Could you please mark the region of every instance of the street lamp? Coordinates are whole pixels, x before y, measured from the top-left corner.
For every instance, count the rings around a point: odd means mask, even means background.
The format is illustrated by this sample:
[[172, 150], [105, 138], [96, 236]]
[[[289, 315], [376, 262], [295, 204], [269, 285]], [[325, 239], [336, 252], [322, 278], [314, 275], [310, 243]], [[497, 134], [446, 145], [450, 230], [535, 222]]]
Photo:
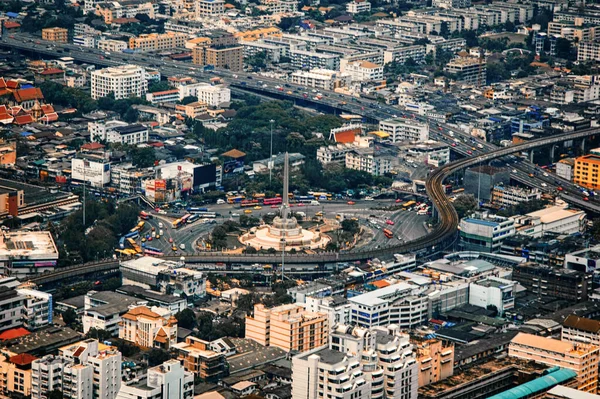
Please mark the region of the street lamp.
[[270, 122], [270, 156], [268, 164], [269, 168], [269, 186], [271, 186], [272, 178], [272, 170], [273, 146], [273, 125], [275, 121], [272, 119], [268, 122]]

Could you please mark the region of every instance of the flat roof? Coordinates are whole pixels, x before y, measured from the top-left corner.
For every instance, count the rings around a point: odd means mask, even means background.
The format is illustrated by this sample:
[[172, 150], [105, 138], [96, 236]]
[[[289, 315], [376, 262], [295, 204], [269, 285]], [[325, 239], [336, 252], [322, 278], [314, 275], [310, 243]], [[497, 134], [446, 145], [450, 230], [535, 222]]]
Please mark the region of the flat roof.
[[126, 268], [133, 269], [139, 272], [143, 272], [151, 274], [157, 274], [161, 271], [166, 269], [170, 267], [178, 267], [179, 265], [177, 262], [166, 260], [161, 259], [149, 256], [144, 256], [136, 259], [126, 261], [121, 263], [121, 268]]
[[560, 206], [552, 206], [544, 209], [527, 214], [527, 216], [534, 217], [539, 217], [542, 223], [550, 223], [555, 222], [559, 220], [568, 218], [574, 216], [583, 214], [583, 211], [579, 210], [571, 209], [566, 209]]
[[374, 305], [386, 303], [386, 300], [381, 298], [392, 295], [398, 292], [408, 291], [413, 289], [415, 287], [413, 285], [406, 283], [398, 283], [386, 287], [350, 298], [349, 299], [350, 302], [359, 303], [365, 305]]
[[552, 395], [552, 397], [562, 398], [569, 399], [598, 399], [598, 395], [585, 392], [572, 388], [560, 385], [558, 385], [546, 392]]
[[511, 343], [522, 345], [542, 350], [566, 354], [574, 351], [575, 347], [572, 343], [555, 339], [542, 337], [530, 334], [520, 333], [512, 339]]
[[21, 257], [39, 259], [58, 259], [58, 251], [50, 232], [46, 231], [36, 231], [32, 232], [0, 232], [0, 258], [15, 257], [19, 257], [16, 260]]

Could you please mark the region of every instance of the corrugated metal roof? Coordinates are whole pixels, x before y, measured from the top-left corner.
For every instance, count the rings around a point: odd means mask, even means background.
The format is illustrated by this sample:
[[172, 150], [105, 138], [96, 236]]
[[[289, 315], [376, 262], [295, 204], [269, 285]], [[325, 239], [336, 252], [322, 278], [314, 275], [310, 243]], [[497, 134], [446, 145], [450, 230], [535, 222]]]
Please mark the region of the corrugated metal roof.
[[543, 392], [557, 385], [576, 377], [578, 375], [575, 371], [568, 369], [561, 369], [551, 372], [544, 376], [536, 379], [493, 396], [488, 399], [521, 399], [536, 393]]

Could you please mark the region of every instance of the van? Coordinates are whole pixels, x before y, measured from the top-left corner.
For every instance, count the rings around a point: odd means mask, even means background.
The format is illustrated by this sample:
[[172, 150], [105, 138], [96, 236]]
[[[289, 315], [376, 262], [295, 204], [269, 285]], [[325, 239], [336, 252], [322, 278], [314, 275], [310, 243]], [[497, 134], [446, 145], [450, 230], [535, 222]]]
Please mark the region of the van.
[[162, 237], [163, 233], [163, 230], [161, 230], [163, 229], [159, 230], [159, 235], [161, 235]]
[[185, 244], [181, 243], [183, 244], [180, 244], [180, 248], [181, 250], [185, 250]]
[[313, 200], [310, 202], [310, 205], [316, 206], [320, 205], [319, 201]]
[[218, 199], [216, 203], [219, 204], [225, 204], [226, 202], [226, 201], [222, 199]]
[[[158, 223], [159, 228], [163, 228], [163, 223], [161, 222]], [[162, 235], [162, 232], [161, 233]]]

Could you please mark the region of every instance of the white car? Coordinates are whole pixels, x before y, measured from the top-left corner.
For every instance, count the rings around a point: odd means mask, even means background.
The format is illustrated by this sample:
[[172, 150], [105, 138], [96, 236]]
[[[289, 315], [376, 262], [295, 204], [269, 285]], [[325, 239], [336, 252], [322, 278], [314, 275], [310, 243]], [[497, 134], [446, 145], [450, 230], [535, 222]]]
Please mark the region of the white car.
[[548, 173], [545, 173], [544, 171], [543, 175], [544, 177], [548, 177]]
[[219, 204], [225, 204], [226, 202], [226, 201], [222, 199], [218, 199], [216, 203]]
[[517, 171], [518, 170], [514, 169], [513, 168], [512, 173], [517, 173]]
[[232, 217], [238, 217], [241, 215], [238, 213], [232, 213]]
[[363, 200], [368, 201], [374, 201], [374, 198], [372, 197], [365, 197], [365, 199]]
[[541, 183], [542, 188], [543, 187], [547, 187], [547, 184], [545, 183]]

